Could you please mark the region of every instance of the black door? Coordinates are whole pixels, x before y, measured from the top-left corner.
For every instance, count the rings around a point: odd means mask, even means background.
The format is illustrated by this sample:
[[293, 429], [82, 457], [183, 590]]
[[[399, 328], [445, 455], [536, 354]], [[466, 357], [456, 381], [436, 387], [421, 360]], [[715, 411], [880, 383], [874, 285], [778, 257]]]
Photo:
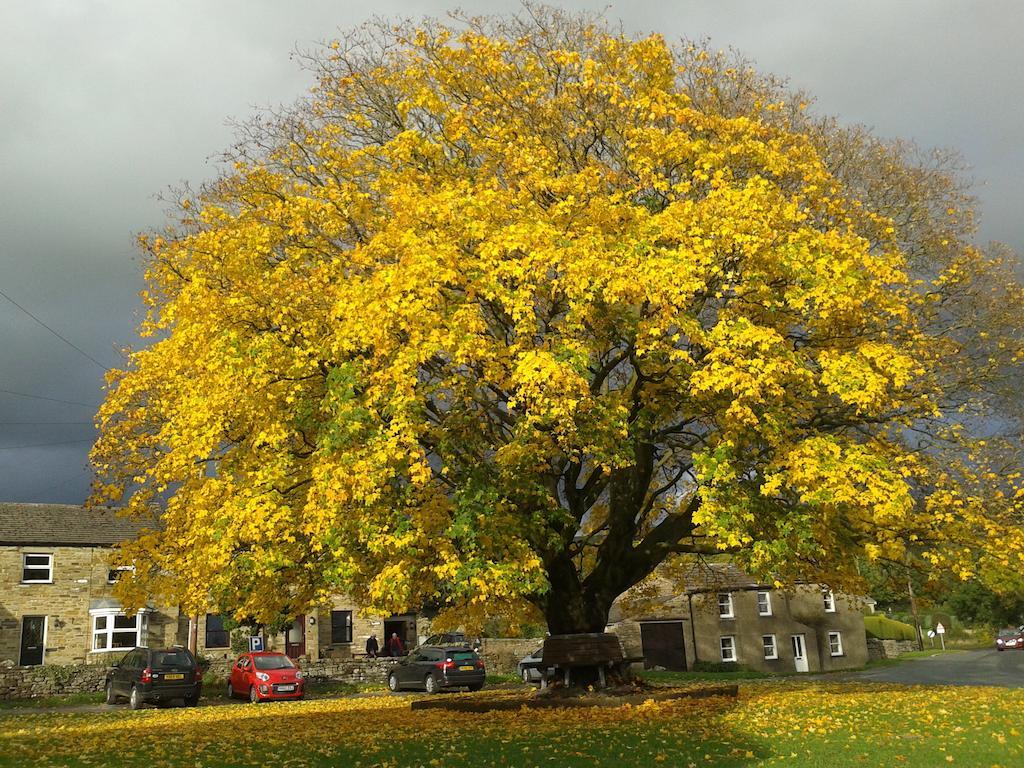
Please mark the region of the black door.
[[45, 629], [46, 617], [37, 616], [35, 617], [23, 617], [21, 640], [20, 661], [21, 666], [39, 665], [43, 663]]
[[640, 625], [642, 649], [645, 660], [645, 668], [661, 667], [668, 670], [685, 671], [686, 667], [683, 626], [683, 622], [642, 622]]

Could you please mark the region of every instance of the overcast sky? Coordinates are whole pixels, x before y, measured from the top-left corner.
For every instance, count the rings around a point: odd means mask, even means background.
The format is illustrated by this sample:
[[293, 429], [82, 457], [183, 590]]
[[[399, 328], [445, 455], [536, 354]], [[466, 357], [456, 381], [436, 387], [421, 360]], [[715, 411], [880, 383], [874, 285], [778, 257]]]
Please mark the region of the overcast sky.
[[[443, 15], [452, 5], [437, 1], [356, 3], [318, 0], [167, 1], [0, 0], [0, 291], [71, 343], [67, 344], [0, 295], [0, 501], [82, 503], [88, 491], [87, 453], [94, 434], [90, 421], [102, 398], [103, 366], [118, 366], [120, 348], [134, 342], [142, 275], [132, 236], [163, 222], [156, 194], [185, 180], [196, 185], [216, 173], [213, 156], [233, 141], [226, 119], [247, 117], [255, 107], [292, 102], [312, 84], [289, 53], [363, 21], [372, 13], [390, 17]], [[657, 31], [671, 39], [708, 37], [718, 47], [734, 46], [755, 60], [760, 69], [785, 76], [817, 97], [816, 110], [873, 127], [881, 136], [915, 138], [921, 145], [957, 148], [971, 166], [982, 217], [981, 240], [1001, 240], [1021, 251], [1024, 165], [1024, 54], [1019, 35], [1024, 25], [1024, 2], [876, 0], [787, 2], [708, 0], [632, 0], [628, 3], [564, 2], [562, 7], [601, 10], [634, 33]], [[512, 12], [518, 2], [466, 0], [458, 5], [471, 12]]]

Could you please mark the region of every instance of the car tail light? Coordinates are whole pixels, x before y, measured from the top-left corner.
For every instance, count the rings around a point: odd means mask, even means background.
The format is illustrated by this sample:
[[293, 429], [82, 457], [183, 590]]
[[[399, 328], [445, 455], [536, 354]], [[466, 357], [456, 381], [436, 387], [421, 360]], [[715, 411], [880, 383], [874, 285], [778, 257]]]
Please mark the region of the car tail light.
[[481, 659], [476, 661], [476, 667], [479, 669], [483, 669], [485, 668], [485, 664], [483, 660]]
[[447, 661], [435, 663], [435, 667], [443, 671], [453, 670], [456, 665], [454, 661], [450, 660], [445, 660]]
[[144, 683], [148, 683], [152, 682], [153, 678], [153, 673], [151, 668], [147, 667], [141, 672], [140, 682]]
[[195, 682], [200, 683], [203, 681], [203, 671], [197, 668], [195, 672]]

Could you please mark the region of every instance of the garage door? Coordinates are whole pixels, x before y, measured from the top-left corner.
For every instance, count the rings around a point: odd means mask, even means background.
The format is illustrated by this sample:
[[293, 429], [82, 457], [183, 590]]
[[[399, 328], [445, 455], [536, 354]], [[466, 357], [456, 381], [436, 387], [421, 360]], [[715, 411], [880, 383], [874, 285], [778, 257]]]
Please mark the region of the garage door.
[[686, 671], [686, 663], [684, 642], [683, 623], [679, 622], [644, 622], [640, 623], [642, 649], [646, 668], [662, 667], [669, 670]]

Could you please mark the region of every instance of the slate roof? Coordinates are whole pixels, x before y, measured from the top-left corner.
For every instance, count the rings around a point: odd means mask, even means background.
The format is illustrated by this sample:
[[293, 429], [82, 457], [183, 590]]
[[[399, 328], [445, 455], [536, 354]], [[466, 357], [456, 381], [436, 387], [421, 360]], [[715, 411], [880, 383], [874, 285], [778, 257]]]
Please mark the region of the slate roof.
[[693, 594], [723, 592], [751, 589], [774, 589], [773, 585], [758, 581], [732, 563], [703, 563], [692, 566], [681, 575], [681, 582], [656, 574], [646, 594], [633, 600], [620, 598], [612, 607], [608, 622], [613, 623], [628, 618], [662, 618], [687, 616], [689, 612], [688, 597]]
[[686, 586], [686, 592], [692, 593], [709, 592], [722, 592], [762, 587], [773, 588], [771, 584], [766, 584], [756, 580], [732, 563], [697, 564], [686, 572], [683, 579]]
[[49, 504], [0, 503], [0, 545], [93, 546], [110, 546], [136, 536], [143, 528], [150, 527], [138, 521], [118, 517], [114, 508], [99, 507], [89, 509], [77, 505]]

